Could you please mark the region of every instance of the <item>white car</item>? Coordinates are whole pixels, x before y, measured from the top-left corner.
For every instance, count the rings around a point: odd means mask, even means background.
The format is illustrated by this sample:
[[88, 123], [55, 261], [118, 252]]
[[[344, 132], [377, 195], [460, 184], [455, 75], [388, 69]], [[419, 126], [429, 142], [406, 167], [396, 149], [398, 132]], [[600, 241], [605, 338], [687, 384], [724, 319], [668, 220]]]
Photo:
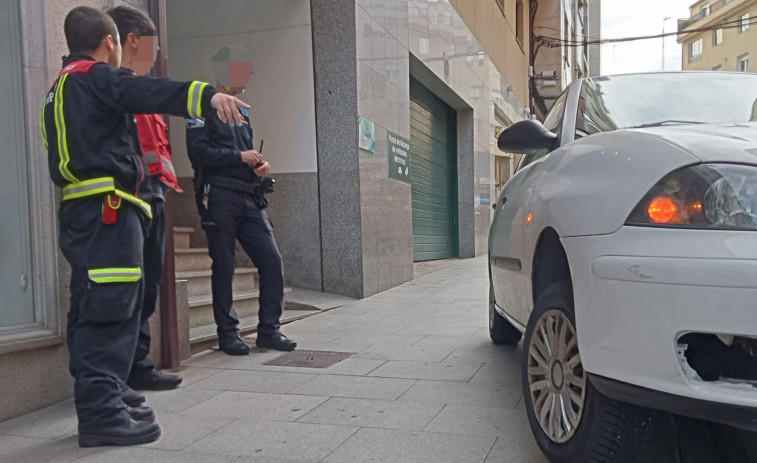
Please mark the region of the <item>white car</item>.
[[634, 435], [647, 424], [654, 409], [757, 431], [757, 74], [717, 72], [682, 72], [623, 75], [582, 79], [571, 84], [558, 99], [542, 123], [530, 120], [515, 123], [501, 134], [497, 144], [502, 151], [524, 154], [514, 176], [507, 182], [496, 201], [489, 242], [490, 304], [490, 335], [495, 344], [516, 344], [524, 336], [523, 390], [529, 421], [540, 448], [552, 463], [619, 462], [637, 445]]

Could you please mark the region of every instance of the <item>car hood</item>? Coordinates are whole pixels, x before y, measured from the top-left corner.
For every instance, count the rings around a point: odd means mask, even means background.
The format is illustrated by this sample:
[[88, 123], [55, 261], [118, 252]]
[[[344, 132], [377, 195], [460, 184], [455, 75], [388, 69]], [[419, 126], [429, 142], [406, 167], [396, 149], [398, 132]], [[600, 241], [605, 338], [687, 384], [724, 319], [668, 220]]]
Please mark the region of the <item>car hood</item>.
[[645, 133], [664, 140], [681, 148], [705, 163], [716, 162], [757, 164], [757, 122], [747, 122], [745, 123], [715, 124], [699, 124], [681, 125], [628, 130]]

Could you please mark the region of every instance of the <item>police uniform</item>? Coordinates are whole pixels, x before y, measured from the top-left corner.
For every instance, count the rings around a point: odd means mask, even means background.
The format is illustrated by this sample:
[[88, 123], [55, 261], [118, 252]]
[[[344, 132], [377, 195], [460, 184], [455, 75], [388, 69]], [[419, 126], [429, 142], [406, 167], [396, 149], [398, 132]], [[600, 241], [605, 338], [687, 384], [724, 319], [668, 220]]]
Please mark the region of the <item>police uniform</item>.
[[75, 403], [79, 421], [80, 441], [82, 432], [128, 425], [130, 417], [121, 398], [119, 387], [126, 379], [134, 357], [140, 318], [139, 309], [143, 294], [143, 244], [144, 224], [152, 218], [151, 206], [143, 199], [149, 196], [148, 171], [141, 154], [133, 113], [166, 113], [184, 117], [200, 117], [209, 107], [215, 89], [202, 82], [182, 83], [146, 77], [136, 77], [127, 71], [94, 60], [86, 54], [78, 53], [68, 57], [60, 74], [47, 96], [41, 115], [41, 130], [48, 151], [49, 169], [53, 182], [63, 189], [59, 214], [60, 247], [71, 268], [71, 302], [68, 318], [67, 339], [75, 381]]
[[181, 192], [171, 159], [172, 151], [168, 140], [167, 125], [161, 116], [156, 114], [136, 114], [135, 119], [144, 160], [149, 170], [150, 194], [149, 202], [151, 206], [153, 217], [147, 224], [145, 228], [143, 260], [143, 278], [145, 286], [141, 312], [139, 335], [129, 383], [155, 369], [155, 364], [147, 357], [150, 351], [151, 337], [149, 318], [155, 311], [164, 266], [166, 233], [165, 212], [165, 195], [168, 188]]
[[253, 185], [257, 177], [252, 166], [241, 161], [241, 152], [253, 149], [253, 134], [247, 111], [242, 109], [243, 123], [241, 127], [231, 127], [219, 120], [217, 114], [211, 113], [205, 118], [187, 119], [186, 139], [188, 154], [194, 168], [198, 209], [208, 241], [209, 253], [212, 260], [212, 290], [214, 315], [220, 344], [238, 338], [238, 317], [232, 306], [232, 284], [235, 266], [235, 241], [238, 240], [259, 271], [260, 283], [258, 338], [279, 335], [284, 291], [283, 262], [273, 235], [273, 228], [265, 212], [268, 203], [262, 194], [256, 194]]

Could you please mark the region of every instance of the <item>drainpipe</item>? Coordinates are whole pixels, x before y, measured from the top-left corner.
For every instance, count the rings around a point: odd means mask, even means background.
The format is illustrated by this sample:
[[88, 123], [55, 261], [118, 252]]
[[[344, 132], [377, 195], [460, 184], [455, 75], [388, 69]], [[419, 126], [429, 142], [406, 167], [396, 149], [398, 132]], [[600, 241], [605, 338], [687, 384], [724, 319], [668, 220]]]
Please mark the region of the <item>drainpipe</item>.
[[[168, 191], [165, 200], [165, 213], [166, 243], [165, 262], [160, 289], [160, 330], [161, 352], [160, 367], [164, 369], [177, 369], [180, 365], [180, 360], [176, 298], [176, 288], [173, 222], [173, 210], [172, 191]], [[167, 77], [167, 63], [166, 58], [167, 48], [166, 9], [165, 0], [150, 0], [149, 4], [151, 16], [158, 30], [160, 51], [154, 69], [155, 74], [159, 77]]]

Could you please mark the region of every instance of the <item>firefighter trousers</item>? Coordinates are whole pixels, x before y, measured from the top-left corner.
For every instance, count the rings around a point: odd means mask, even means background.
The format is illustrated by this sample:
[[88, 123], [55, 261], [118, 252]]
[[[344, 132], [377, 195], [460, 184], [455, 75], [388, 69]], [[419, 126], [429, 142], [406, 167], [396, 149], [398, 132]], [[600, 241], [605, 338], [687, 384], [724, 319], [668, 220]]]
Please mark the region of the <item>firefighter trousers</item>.
[[59, 215], [60, 229], [60, 247], [72, 270], [70, 290], [71, 303], [68, 315], [67, 340], [70, 358], [70, 370], [75, 379], [74, 392], [80, 431], [123, 425], [131, 418], [122, 400], [119, 384], [125, 382], [134, 358], [140, 319], [139, 307], [143, 296], [142, 262], [144, 216], [138, 209], [123, 201], [119, 209], [117, 222], [111, 226], [102, 222], [103, 196], [62, 202]]

